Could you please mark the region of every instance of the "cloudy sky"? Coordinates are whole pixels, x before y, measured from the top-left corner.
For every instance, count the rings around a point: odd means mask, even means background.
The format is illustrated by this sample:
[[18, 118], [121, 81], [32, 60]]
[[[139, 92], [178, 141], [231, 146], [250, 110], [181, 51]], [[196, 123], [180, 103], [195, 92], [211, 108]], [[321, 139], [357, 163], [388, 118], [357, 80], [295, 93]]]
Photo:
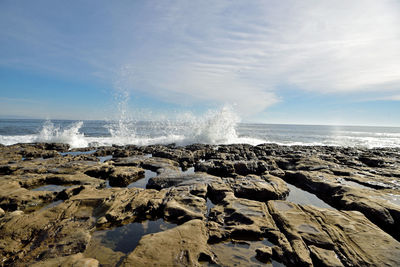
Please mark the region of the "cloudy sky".
[[1, 0], [0, 5], [0, 117], [14, 116], [48, 118], [87, 119], [102, 119], [112, 114], [121, 95], [130, 94], [129, 110], [148, 119], [185, 113], [201, 114], [210, 109], [217, 109], [227, 104], [232, 106], [244, 121], [274, 123], [375, 125], [400, 126], [400, 0], [346, 0], [324, 1], [318, 0], [206, 1], [25, 1]]

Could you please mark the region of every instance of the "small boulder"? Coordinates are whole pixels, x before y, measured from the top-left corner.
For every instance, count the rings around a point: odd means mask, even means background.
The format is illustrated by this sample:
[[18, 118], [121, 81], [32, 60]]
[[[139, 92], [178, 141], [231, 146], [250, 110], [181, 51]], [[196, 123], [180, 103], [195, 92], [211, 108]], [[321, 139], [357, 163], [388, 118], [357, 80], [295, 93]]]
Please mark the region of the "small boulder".
[[336, 254], [335, 251], [331, 250], [324, 249], [316, 246], [311, 245], [309, 247], [314, 264], [318, 266], [340, 267], [343, 267], [343, 265]]
[[256, 249], [256, 258], [262, 262], [267, 262], [271, 259], [272, 255], [272, 248], [268, 246], [266, 246]]
[[144, 169], [136, 167], [116, 167], [112, 173], [110, 174], [109, 179], [110, 186], [122, 187], [126, 187], [127, 186], [131, 183], [141, 178], [143, 178], [145, 172]]

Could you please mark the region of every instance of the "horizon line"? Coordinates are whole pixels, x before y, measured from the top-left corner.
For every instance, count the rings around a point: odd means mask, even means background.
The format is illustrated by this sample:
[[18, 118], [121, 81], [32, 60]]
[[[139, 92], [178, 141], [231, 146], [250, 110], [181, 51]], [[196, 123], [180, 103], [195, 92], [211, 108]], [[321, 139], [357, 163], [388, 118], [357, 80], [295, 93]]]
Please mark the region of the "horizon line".
[[[280, 125], [303, 126], [320, 126], [343, 127], [375, 127], [396, 128], [400, 128], [400, 125], [395, 126], [393, 125], [390, 126], [386, 125], [367, 125], [345, 124], [331, 124], [309, 123], [272, 123], [248, 121], [244, 121], [242, 122], [238, 122], [238, 124], [247, 124], [270, 125]], [[4, 116], [0, 115], [0, 120], [35, 120], [48, 121], [46, 120], [53, 121], [84, 121], [82, 122], [89, 121], [119, 121], [116, 119], [112, 119], [108, 120], [102, 119], [63, 119], [57, 118], [47, 119], [34, 117], [20, 116]], [[130, 120], [136, 122], [161, 122], [161, 120]], [[174, 121], [172, 118], [170, 121]]]

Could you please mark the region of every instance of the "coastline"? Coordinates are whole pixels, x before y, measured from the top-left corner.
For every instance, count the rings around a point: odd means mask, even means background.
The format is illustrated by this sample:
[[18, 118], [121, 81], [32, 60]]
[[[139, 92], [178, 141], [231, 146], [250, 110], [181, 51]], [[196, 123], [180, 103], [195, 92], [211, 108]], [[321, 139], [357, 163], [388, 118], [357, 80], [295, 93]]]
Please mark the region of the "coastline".
[[260, 124], [237, 123], [228, 116], [197, 119], [179, 122], [159, 121], [123, 121], [118, 122], [112, 121], [61, 121], [53, 120], [39, 121], [26, 121], [20, 120], [8, 121], [0, 120], [0, 144], [9, 145], [20, 143], [46, 142], [51, 143], [67, 143], [73, 148], [96, 146], [126, 145], [133, 144], [142, 146], [158, 144], [168, 144], [173, 143], [183, 146], [195, 143], [216, 144], [248, 144], [255, 145], [267, 143], [292, 146], [296, 145], [309, 146], [332, 146], [377, 148], [382, 147], [400, 147], [400, 127], [391, 127], [306, 125]]
[[[1, 146], [0, 179], [0, 230], [1, 262], [5, 265], [39, 265], [70, 264], [138, 266], [159, 263], [170, 265], [218, 264], [223, 266], [237, 264], [247, 266], [271, 262], [275, 265], [300, 266], [400, 265], [400, 148], [366, 148], [321, 146], [283, 146], [272, 144], [252, 145], [211, 145], [195, 144], [182, 147], [171, 145], [89, 147], [70, 150], [66, 144], [37, 143]], [[142, 237], [131, 251], [120, 252], [117, 248], [119, 243], [106, 235], [119, 227], [135, 227], [140, 223]], [[147, 230], [149, 222], [160, 221], [157, 230]], [[225, 256], [240, 251], [241, 259], [232, 259]], [[143, 178], [147, 182], [146, 188], [135, 187]], [[118, 232], [120, 239], [124, 232]], [[151, 172], [153, 177], [145, 177]]]

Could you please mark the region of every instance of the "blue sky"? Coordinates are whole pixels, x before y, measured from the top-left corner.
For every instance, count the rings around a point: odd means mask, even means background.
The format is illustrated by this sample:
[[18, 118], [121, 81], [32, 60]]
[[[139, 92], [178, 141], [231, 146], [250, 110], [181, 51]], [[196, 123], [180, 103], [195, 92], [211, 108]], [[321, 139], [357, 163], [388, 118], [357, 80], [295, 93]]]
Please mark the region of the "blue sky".
[[122, 95], [129, 94], [129, 112], [139, 118], [152, 119], [168, 118], [184, 113], [202, 114], [211, 109], [217, 109], [227, 104], [232, 106], [243, 121], [269, 123], [377, 125], [400, 126], [400, 2], [396, 0], [276, 1], [109, 1], [23, 1], [1, 0], [0, 5], [0, 117], [14, 116], [44, 118], [87, 119], [111, 118], [117, 114], [117, 104]]

